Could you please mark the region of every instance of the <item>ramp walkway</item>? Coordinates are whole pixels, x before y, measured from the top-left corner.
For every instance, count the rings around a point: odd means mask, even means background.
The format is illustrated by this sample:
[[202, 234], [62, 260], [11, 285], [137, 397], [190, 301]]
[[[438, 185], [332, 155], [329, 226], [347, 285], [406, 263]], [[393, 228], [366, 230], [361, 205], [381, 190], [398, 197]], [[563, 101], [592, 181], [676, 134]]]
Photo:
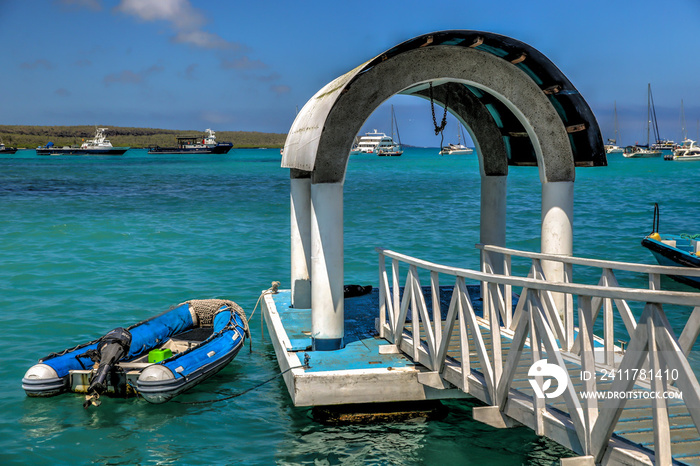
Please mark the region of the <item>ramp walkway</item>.
[[[482, 272], [448, 267], [380, 249], [379, 333], [414, 361], [420, 363], [442, 380], [483, 401], [488, 406], [474, 409], [474, 418], [498, 427], [523, 424], [580, 454], [581, 464], [700, 464], [700, 386], [687, 358], [700, 330], [700, 293], [660, 291], [660, 275], [700, 274], [684, 269], [530, 253], [492, 246], [479, 246], [482, 251]], [[618, 283], [615, 272], [648, 273], [650, 289], [624, 288]], [[601, 276], [596, 286], [573, 283], [573, 266], [598, 268]], [[566, 283], [547, 282], [542, 271], [543, 260], [558, 262], [564, 267]], [[678, 337], [670, 327], [665, 308], [688, 314], [687, 323]], [[478, 316], [465, 280], [481, 281], [483, 314]], [[433, 312], [445, 298], [439, 282], [447, 277], [453, 283], [446, 315]], [[513, 256], [532, 261], [527, 276], [517, 277], [511, 273]], [[602, 332], [600, 337], [592, 333], [598, 319]], [[504, 270], [504, 274], [492, 274], [496, 264]], [[421, 277], [431, 286], [421, 287]]]

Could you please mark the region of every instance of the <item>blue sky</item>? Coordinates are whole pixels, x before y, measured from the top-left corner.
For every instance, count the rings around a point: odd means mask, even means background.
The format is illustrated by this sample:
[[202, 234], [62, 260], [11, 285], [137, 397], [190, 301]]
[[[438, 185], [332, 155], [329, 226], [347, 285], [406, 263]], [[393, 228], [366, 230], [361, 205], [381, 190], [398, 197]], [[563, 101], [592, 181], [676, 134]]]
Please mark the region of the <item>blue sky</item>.
[[[700, 19], [700, 0], [589, 0], [582, 2], [539, 0], [352, 1], [110, 0], [0, 0], [0, 40], [3, 45], [0, 105], [0, 124], [136, 126], [175, 129], [287, 132], [298, 109], [322, 86], [358, 65], [401, 42], [424, 33], [448, 29], [482, 30], [510, 36], [539, 49], [567, 75], [593, 108], [605, 138], [613, 137], [613, 105], [616, 101], [622, 144], [645, 141], [647, 83], [651, 83], [662, 137], [681, 140], [681, 99], [683, 103], [689, 138], [698, 139], [700, 131], [700, 35], [695, 28]], [[395, 105], [403, 143], [437, 147], [439, 140], [432, 131], [429, 104], [418, 98], [395, 96], [378, 109], [363, 128], [389, 131], [389, 104]], [[448, 135], [457, 129], [448, 125]]]

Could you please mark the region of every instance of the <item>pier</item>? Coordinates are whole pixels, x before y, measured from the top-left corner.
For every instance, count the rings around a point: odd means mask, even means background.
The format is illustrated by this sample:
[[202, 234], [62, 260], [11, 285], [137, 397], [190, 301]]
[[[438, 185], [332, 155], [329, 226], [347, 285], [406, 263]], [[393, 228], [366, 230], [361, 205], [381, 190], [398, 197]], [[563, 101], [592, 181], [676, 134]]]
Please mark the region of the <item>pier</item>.
[[[476, 31], [446, 31], [418, 37], [400, 44], [326, 85], [304, 106], [294, 122], [285, 145], [282, 166], [290, 169], [291, 219], [291, 289], [264, 295], [263, 313], [290, 396], [298, 407], [473, 397], [484, 404], [474, 409], [474, 419], [502, 428], [523, 425], [567, 447], [580, 456], [562, 460], [562, 464], [700, 464], [700, 387], [687, 359], [700, 331], [700, 293], [661, 291], [660, 275], [700, 275], [700, 271], [575, 257], [573, 253], [573, 191], [576, 167], [606, 166], [601, 134], [589, 106], [568, 79], [542, 53], [514, 39]], [[428, 99], [452, 112], [468, 130], [475, 143], [481, 174], [480, 243], [473, 253], [481, 256], [480, 271], [442, 265], [380, 248], [376, 293], [366, 298], [343, 299], [343, 182], [352, 140], [373, 110], [396, 92]], [[541, 252], [507, 249], [506, 188], [509, 167], [536, 165], [542, 187]], [[648, 274], [648, 288], [625, 287], [618, 278], [620, 273]], [[669, 308], [689, 315], [685, 328], [677, 335], [665, 318]], [[356, 320], [369, 312], [376, 316], [369, 323]], [[601, 321], [602, 335], [592, 333], [597, 321]]]

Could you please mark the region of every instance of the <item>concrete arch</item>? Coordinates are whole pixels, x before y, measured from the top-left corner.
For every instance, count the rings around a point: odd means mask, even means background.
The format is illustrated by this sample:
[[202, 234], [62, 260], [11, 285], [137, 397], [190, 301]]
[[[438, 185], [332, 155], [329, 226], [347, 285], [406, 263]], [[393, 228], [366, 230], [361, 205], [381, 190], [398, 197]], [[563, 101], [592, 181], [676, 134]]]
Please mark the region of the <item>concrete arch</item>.
[[418, 37], [397, 46], [354, 69], [325, 86], [305, 104], [292, 125], [285, 144], [282, 166], [290, 169], [292, 222], [292, 302], [295, 307], [312, 307], [312, 339], [315, 349], [335, 349], [343, 346], [343, 185], [352, 142], [366, 120], [381, 103], [398, 93], [428, 98], [427, 88], [432, 84], [434, 101], [444, 106], [466, 125], [476, 144], [482, 177], [481, 240], [493, 244], [505, 245], [506, 178], [509, 165], [537, 165], [542, 186], [542, 252], [572, 254], [573, 188], [576, 166], [606, 166], [602, 139], [597, 123], [587, 104], [566, 77], [541, 53], [525, 44], [503, 36], [475, 31], [445, 31]]
[[[429, 81], [438, 86], [447, 83], [461, 83], [491, 100], [499, 102], [521, 125], [521, 131], [510, 131], [503, 127], [504, 137], [524, 132], [533, 147], [542, 182], [573, 181], [575, 165], [605, 165], [603, 146], [596, 120], [588, 106], [565, 76], [543, 55], [526, 45], [498, 35], [468, 31], [452, 31], [423, 36], [400, 45], [338, 78], [320, 90], [304, 107], [297, 117], [288, 135], [282, 166], [312, 172], [315, 182], [338, 182], [343, 179], [348, 157], [347, 150], [366, 119], [385, 100], [398, 93], [423, 95]], [[507, 47], [519, 50], [518, 58], [508, 61], [509, 55], [491, 52]], [[575, 144], [570, 134], [585, 131], [587, 144]], [[538, 68], [546, 71], [538, 75], [531, 71]], [[564, 109], [562, 102], [575, 109]], [[458, 37], [460, 45], [454, 45]]]

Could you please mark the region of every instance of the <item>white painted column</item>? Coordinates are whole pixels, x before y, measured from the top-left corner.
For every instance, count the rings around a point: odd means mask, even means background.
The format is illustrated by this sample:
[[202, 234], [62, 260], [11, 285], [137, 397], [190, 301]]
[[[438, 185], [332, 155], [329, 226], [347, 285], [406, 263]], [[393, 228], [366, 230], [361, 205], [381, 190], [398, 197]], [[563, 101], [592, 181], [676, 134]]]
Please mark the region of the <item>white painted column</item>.
[[291, 274], [292, 306], [296, 308], [307, 309], [311, 308], [311, 183], [310, 178], [290, 178], [290, 187], [291, 232], [290, 236], [291, 250]]
[[343, 218], [343, 183], [311, 183], [311, 275], [312, 279], [311, 296], [312, 320], [312, 341], [314, 350], [334, 350], [344, 347], [344, 287]]
[[[480, 243], [506, 247], [506, 208], [507, 186], [507, 176], [486, 176], [482, 174], [481, 179], [480, 231]], [[493, 259], [494, 271], [499, 274], [503, 273], [503, 268], [502, 255], [495, 255], [491, 253]]]
[[[542, 253], [570, 256], [573, 254], [573, 215], [574, 181], [564, 181], [562, 182], [546, 182], [542, 184], [542, 204], [541, 249]], [[564, 282], [564, 266], [560, 263], [548, 261], [542, 261], [542, 268], [548, 281]], [[554, 298], [558, 309], [563, 312], [565, 303], [565, 295], [555, 294]]]

